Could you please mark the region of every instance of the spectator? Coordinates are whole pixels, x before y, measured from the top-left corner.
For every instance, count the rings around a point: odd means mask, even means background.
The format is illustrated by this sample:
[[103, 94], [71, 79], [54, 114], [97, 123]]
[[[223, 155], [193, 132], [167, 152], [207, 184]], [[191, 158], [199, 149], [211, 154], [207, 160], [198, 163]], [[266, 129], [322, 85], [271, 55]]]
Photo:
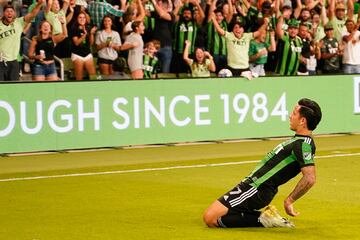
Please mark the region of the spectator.
[[160, 41], [161, 47], [157, 53], [158, 58], [160, 63], [161, 72], [166, 73], [170, 72], [171, 61], [173, 52], [172, 51], [172, 34], [171, 36], [172, 27], [175, 22], [175, 16], [172, 12], [168, 10], [169, 6], [168, 0], [152, 0], [154, 7], [156, 12], [154, 13], [155, 23], [154, 35], [152, 35], [152, 39]]
[[189, 58], [189, 54], [188, 54], [191, 43], [188, 39], [185, 42], [185, 47], [183, 56], [185, 61], [190, 67], [192, 75], [192, 77], [210, 77], [210, 72], [215, 72], [216, 68], [213, 58], [210, 54], [210, 53], [200, 48], [196, 48], [195, 51], [195, 55], [194, 60]]
[[274, 30], [270, 32], [270, 44], [266, 42], [266, 31], [261, 31], [259, 35], [250, 42], [249, 55], [250, 69], [254, 77], [255, 76], [265, 76], [265, 70], [264, 66], [268, 59], [268, 52], [274, 52], [276, 49], [275, 34]]
[[145, 27], [143, 22], [141, 21], [133, 21], [132, 26], [133, 32], [129, 34], [129, 35], [126, 39], [125, 43], [121, 46], [121, 50], [127, 50], [129, 49], [128, 59], [128, 63], [131, 73], [131, 77], [134, 79], [142, 79], [144, 75], [143, 74], [143, 68], [142, 70], [143, 62], [143, 51], [144, 43], [141, 36], [144, 32]]
[[[182, 8], [182, 13], [180, 17], [178, 17], [178, 21], [175, 23], [173, 39], [174, 39], [173, 46], [172, 71], [176, 73], [186, 73], [190, 71], [189, 67], [183, 59], [183, 55], [185, 47], [185, 41], [189, 40], [192, 44], [189, 49], [189, 53], [190, 55], [194, 53], [195, 45], [196, 40], [197, 42], [197, 34], [200, 27], [203, 21], [204, 17], [204, 13], [202, 9], [197, 1], [191, 0], [190, 3], [193, 3], [197, 8], [201, 17], [195, 20], [193, 16], [193, 12], [190, 6]], [[178, 9], [182, 6], [177, 4], [176, 9]], [[175, 10], [175, 17], [178, 10]]]
[[307, 65], [310, 59], [311, 53], [311, 44], [312, 38], [307, 24], [303, 22], [299, 24], [299, 30], [298, 35], [302, 41], [302, 44], [301, 53], [299, 65], [297, 75], [309, 75], [308, 68], [307, 70]]
[[[90, 24], [90, 17], [88, 11], [85, 7], [86, 2], [74, 0], [70, 0], [68, 9], [66, 13], [66, 15], [67, 29], [71, 29], [77, 20], [78, 15], [82, 12], [86, 13], [86, 20], [87, 24]], [[60, 42], [60, 46], [57, 47], [61, 49], [61, 53], [57, 52], [57, 57], [64, 58], [70, 58], [71, 56], [71, 45], [72, 41], [71, 36], [67, 36], [64, 40]]]
[[128, 35], [133, 32], [132, 27], [132, 23], [135, 21], [142, 21], [143, 23], [145, 16], [145, 10], [141, 0], [134, 0], [136, 1], [132, 1], [130, 6], [127, 8], [123, 19], [124, 19], [124, 24], [123, 33], [122, 35], [125, 40]]
[[3, 9], [3, 15], [0, 24], [0, 31], [1, 35], [0, 40], [0, 81], [18, 80], [20, 71], [19, 64], [17, 60], [18, 55], [20, 51], [21, 35], [26, 24], [30, 23], [36, 16], [40, 10], [44, 0], [38, 0], [38, 1], [34, 9], [23, 17], [16, 18], [15, 11], [14, 7], [10, 5], [5, 6]]
[[95, 41], [98, 54], [98, 62], [100, 69], [101, 75], [109, 75], [113, 74], [112, 66], [115, 59], [117, 59], [118, 55], [117, 51], [120, 51], [121, 41], [119, 33], [113, 30], [112, 31], [113, 19], [109, 16], [105, 16], [101, 28], [102, 30], [97, 32]]
[[312, 20], [312, 35], [315, 42], [319, 42], [321, 39], [325, 37], [324, 26], [328, 23], [328, 19], [326, 13], [326, 9], [324, 5], [322, 3], [321, 6], [321, 12], [320, 16], [319, 14], [315, 12], [313, 15]]
[[338, 43], [340, 43], [342, 39], [342, 36], [347, 32], [346, 28], [345, 23], [347, 19], [353, 19], [353, 15], [354, 9], [353, 0], [348, 0], [347, 3], [347, 14], [345, 14], [346, 8], [345, 10], [345, 5], [342, 3], [337, 3], [336, 5], [336, 0], [330, 0], [330, 5], [328, 11], [329, 20], [332, 24], [334, 29], [334, 35]]
[[143, 58], [143, 66], [144, 78], [148, 79], [157, 77], [156, 76], [156, 75], [158, 67], [158, 59], [155, 55], [158, 50], [160, 47], [161, 46], [156, 46], [156, 40], [154, 40], [146, 43], [145, 46]]
[[249, 50], [250, 42], [253, 38], [257, 38], [260, 34], [266, 27], [268, 23], [268, 19], [266, 18], [264, 19], [264, 23], [261, 28], [257, 31], [252, 33], [244, 33], [244, 28], [240, 22], [235, 22], [233, 26], [232, 32], [224, 31], [219, 25], [216, 20], [214, 14], [212, 18], [215, 27], [217, 31], [220, 35], [225, 36], [227, 46], [228, 56], [227, 54], [228, 69], [232, 72], [233, 76], [240, 76], [244, 72], [249, 72], [249, 56], [248, 54]]
[[217, 1], [218, 0], [214, 0], [210, 6], [209, 11], [208, 17], [207, 32], [207, 51], [213, 56], [216, 67], [216, 72], [220, 71], [221, 69], [226, 68], [227, 64], [227, 55], [226, 42], [225, 37], [220, 35], [216, 30], [212, 21], [212, 14], [214, 11], [215, 18], [219, 25], [224, 31], [228, 31], [228, 23], [225, 19], [221, 8], [215, 9]]
[[46, 20], [41, 23], [39, 29], [39, 34], [33, 38], [29, 50], [29, 58], [36, 60], [32, 65], [32, 79], [36, 81], [50, 80], [51, 81], [58, 80], [54, 58], [54, 49], [56, 44], [62, 40], [67, 37], [67, 31], [65, 17], [60, 18], [62, 25], [63, 30], [61, 34], [55, 35], [57, 36], [52, 35], [52, 27], [50, 23]]
[[94, 43], [94, 35], [97, 28], [95, 26], [91, 28], [86, 22], [86, 15], [83, 11], [78, 16], [74, 26], [73, 27], [71, 32], [72, 40], [72, 50], [71, 59], [74, 65], [75, 76], [76, 80], [82, 80], [84, 76], [83, 77], [83, 73], [84, 67], [89, 75], [90, 79], [96, 78], [96, 70], [94, 65], [93, 56], [91, 52], [91, 47]]
[[277, 48], [278, 49], [277, 56], [277, 63], [275, 73], [282, 75], [296, 75], [298, 71], [299, 63], [301, 55], [302, 47], [302, 41], [298, 35], [299, 27], [299, 22], [295, 19], [291, 19], [288, 23], [288, 28], [287, 32], [282, 29], [284, 18], [281, 16], [277, 25], [276, 32], [278, 37], [278, 41]]
[[101, 27], [102, 21], [104, 17], [104, 16], [109, 15], [117, 16], [118, 17], [122, 17], [124, 12], [126, 8], [126, 0], [121, 0], [121, 5], [119, 10], [118, 7], [113, 6], [105, 0], [91, 0], [88, 5], [88, 8], [92, 22], [93, 24], [99, 28]]
[[359, 74], [360, 72], [360, 31], [356, 29], [359, 27], [355, 24], [353, 20], [348, 19], [345, 24], [347, 29], [347, 33], [344, 34], [342, 40], [344, 44], [344, 50], [342, 62], [343, 62], [343, 69], [344, 73], [349, 74]]
[[[62, 23], [60, 22], [59, 18], [64, 18], [66, 17], [66, 13], [69, 5], [69, 0], [64, 0], [62, 8], [60, 10], [60, 5], [59, 0], [48, 0], [45, 10], [45, 18], [52, 26], [52, 34], [55, 36], [62, 33], [63, 31], [62, 27]], [[66, 52], [66, 43], [61, 44], [60, 41], [56, 46], [54, 52], [56, 56], [60, 57], [64, 57], [64, 53]]]
[[323, 61], [322, 73], [325, 74], [335, 74], [340, 73], [340, 57], [343, 53], [338, 41], [337, 40], [334, 35], [334, 29], [333, 25], [330, 21], [325, 27], [325, 32], [326, 36], [322, 39], [320, 43], [321, 51], [321, 58]]

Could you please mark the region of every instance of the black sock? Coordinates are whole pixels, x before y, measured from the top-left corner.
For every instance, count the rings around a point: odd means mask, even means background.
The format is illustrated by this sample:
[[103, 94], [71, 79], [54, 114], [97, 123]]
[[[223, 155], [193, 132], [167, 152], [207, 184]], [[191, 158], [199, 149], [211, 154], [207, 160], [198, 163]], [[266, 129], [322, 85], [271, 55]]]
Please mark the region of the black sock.
[[236, 212], [229, 210], [229, 212], [225, 215], [221, 217], [217, 220], [219, 225], [219, 227], [226, 228], [233, 228], [252, 227], [263, 227], [263, 226], [259, 221], [258, 219], [261, 213], [256, 211], [252, 212]]

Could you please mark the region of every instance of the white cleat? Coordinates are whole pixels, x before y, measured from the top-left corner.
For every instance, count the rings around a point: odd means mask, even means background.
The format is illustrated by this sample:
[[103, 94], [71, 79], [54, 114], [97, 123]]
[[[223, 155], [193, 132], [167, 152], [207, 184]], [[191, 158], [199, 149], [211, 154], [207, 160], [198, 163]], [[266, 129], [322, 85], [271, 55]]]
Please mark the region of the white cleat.
[[259, 218], [260, 224], [261, 222], [263, 226], [267, 228], [274, 227], [279, 227], [294, 228], [295, 226], [292, 222], [285, 218], [280, 216], [275, 206], [274, 206], [271, 205], [267, 206], [261, 214]]

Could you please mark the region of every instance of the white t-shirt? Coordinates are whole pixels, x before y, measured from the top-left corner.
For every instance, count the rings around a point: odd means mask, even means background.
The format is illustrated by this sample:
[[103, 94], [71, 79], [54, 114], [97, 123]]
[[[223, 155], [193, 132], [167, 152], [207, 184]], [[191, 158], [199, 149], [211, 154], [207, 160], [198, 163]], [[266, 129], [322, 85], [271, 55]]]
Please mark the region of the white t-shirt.
[[[344, 42], [345, 45], [343, 57], [343, 63], [345, 64], [360, 65], [360, 38], [359, 40], [360, 35], [360, 31], [356, 31], [352, 39], [348, 43]], [[343, 36], [347, 36], [351, 33], [346, 32]], [[354, 44], [353, 42], [354, 39]]]
[[[111, 41], [112, 45], [116, 45], [120, 46], [122, 44], [121, 41], [119, 33], [113, 30], [112, 29], [111, 33], [108, 33], [104, 30], [97, 32], [96, 37], [95, 43], [98, 44], [104, 43], [110, 41]], [[110, 47], [106, 47], [98, 51], [98, 57], [105, 59], [111, 60], [115, 60], [118, 56], [118, 55], [117, 51]]]

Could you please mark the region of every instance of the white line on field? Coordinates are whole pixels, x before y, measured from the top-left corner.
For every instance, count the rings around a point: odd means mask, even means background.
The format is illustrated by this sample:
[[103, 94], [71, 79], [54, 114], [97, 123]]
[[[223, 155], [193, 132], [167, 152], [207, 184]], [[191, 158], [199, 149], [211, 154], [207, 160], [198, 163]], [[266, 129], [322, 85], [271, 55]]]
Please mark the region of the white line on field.
[[[116, 174], [133, 173], [142, 172], [159, 171], [163, 171], [177, 169], [199, 168], [210, 167], [223, 166], [234, 165], [238, 165], [254, 163], [257, 163], [261, 160], [251, 160], [247, 161], [231, 162], [220, 163], [206, 164], [190, 165], [176, 166], [157, 168], [148, 168], [142, 169], [124, 170], [110, 171], [100, 172], [78, 173], [69, 174], [55, 175], [40, 176], [26, 177], [16, 178], [0, 179], [0, 182], [6, 182], [21, 181], [30, 180], [45, 179], [58, 178], [73, 177], [88, 176], [103, 175]], [[316, 157], [317, 159], [337, 157], [358, 156], [360, 153], [348, 153], [344, 154], [337, 154], [318, 156]]]

